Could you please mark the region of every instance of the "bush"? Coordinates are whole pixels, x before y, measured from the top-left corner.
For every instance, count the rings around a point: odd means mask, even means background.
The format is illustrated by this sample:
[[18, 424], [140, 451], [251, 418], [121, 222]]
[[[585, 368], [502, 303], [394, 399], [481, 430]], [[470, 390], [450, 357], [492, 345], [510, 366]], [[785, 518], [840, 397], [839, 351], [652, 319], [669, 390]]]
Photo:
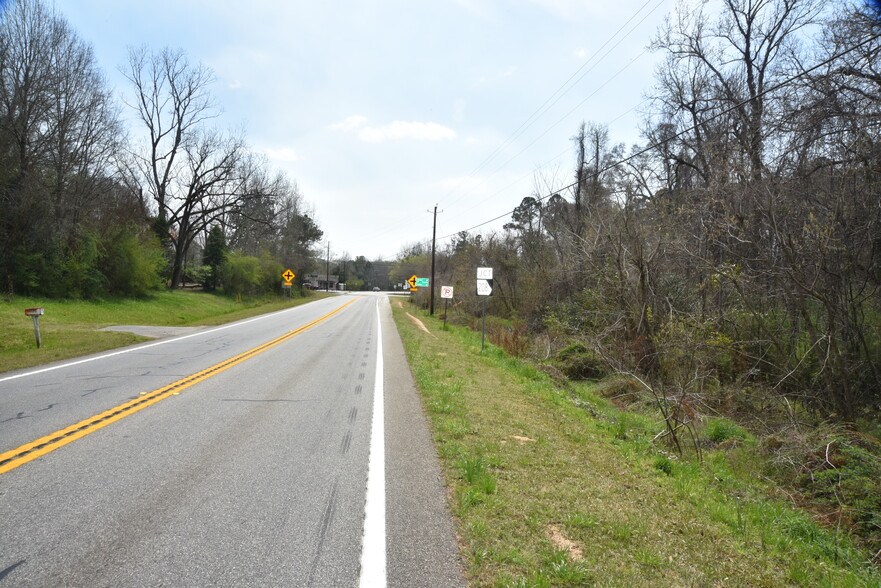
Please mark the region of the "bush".
[[599, 379], [606, 375], [606, 368], [599, 358], [582, 344], [576, 343], [566, 347], [557, 354], [555, 364], [570, 380]]
[[731, 439], [742, 441], [747, 438], [747, 432], [742, 428], [729, 420], [721, 418], [708, 419], [704, 430], [704, 434], [706, 438], [718, 444]]
[[245, 294], [253, 294], [258, 292], [260, 282], [259, 259], [255, 257], [245, 256], [239, 253], [230, 253], [225, 260], [220, 272], [223, 289], [228, 295], [239, 296]]
[[280, 263], [267, 254], [260, 257], [245, 256], [240, 253], [233, 252], [228, 254], [220, 272], [221, 282], [224, 292], [234, 296], [259, 294], [276, 290], [280, 285], [282, 273], [284, 269]]
[[102, 263], [103, 272], [107, 282], [108, 293], [126, 296], [142, 296], [162, 286], [161, 273], [166, 263], [159, 241], [152, 232], [144, 231], [132, 224], [124, 229], [118, 230], [109, 237]]

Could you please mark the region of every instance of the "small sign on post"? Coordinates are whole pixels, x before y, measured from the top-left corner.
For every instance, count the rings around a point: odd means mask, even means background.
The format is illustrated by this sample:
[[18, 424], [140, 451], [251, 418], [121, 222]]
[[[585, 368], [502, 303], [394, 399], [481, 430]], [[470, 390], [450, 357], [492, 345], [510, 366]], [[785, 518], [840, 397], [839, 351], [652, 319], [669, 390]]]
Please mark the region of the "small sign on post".
[[493, 289], [493, 268], [477, 268], [477, 275], [476, 292], [478, 296], [491, 296]]
[[39, 317], [44, 314], [44, 310], [41, 306], [36, 308], [31, 308], [25, 309], [25, 315], [33, 318], [35, 338], [38, 349], [41, 347], [41, 338], [39, 328]]
[[[477, 274], [476, 292], [478, 296], [487, 297], [492, 295], [493, 287], [493, 267], [477, 267]], [[487, 302], [484, 298], [482, 313], [482, 324], [481, 351], [483, 351], [485, 346], [485, 326], [486, 310]]]
[[448, 303], [449, 299], [453, 298], [454, 287], [450, 286], [441, 286], [441, 296], [444, 300], [444, 323], [443, 327], [445, 331], [446, 330]]

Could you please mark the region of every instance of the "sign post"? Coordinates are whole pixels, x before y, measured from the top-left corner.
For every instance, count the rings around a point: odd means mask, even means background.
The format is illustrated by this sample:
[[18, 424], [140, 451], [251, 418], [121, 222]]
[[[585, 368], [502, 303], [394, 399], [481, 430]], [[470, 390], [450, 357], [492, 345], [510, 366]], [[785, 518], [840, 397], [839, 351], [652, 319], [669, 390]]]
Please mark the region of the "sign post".
[[441, 296], [444, 300], [444, 323], [443, 327], [445, 331], [446, 329], [447, 315], [448, 301], [453, 298], [453, 294], [454, 288], [451, 286], [441, 286]]
[[41, 338], [39, 328], [39, 317], [44, 314], [44, 310], [41, 306], [37, 308], [29, 308], [24, 311], [26, 316], [30, 316], [33, 318], [35, 338], [38, 349], [41, 347]]
[[282, 275], [283, 280], [282, 287], [286, 297], [289, 298], [291, 297], [292, 281], [296, 276], [290, 269], [287, 269]]
[[[476, 287], [478, 296], [488, 297], [492, 295], [493, 287], [493, 268], [489, 267], [477, 267], [477, 282]], [[481, 351], [483, 351], [485, 346], [485, 324], [487, 300], [484, 300], [483, 305]]]

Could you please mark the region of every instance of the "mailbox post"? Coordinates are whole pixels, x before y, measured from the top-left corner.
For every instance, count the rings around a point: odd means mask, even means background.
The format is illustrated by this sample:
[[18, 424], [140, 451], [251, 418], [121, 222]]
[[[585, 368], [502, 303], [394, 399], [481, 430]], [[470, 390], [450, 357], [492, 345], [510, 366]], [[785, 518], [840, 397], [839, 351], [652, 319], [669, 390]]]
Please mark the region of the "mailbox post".
[[33, 318], [35, 338], [38, 349], [41, 347], [41, 340], [39, 328], [39, 317], [44, 314], [44, 310], [41, 306], [37, 308], [31, 308], [25, 309], [25, 315]]

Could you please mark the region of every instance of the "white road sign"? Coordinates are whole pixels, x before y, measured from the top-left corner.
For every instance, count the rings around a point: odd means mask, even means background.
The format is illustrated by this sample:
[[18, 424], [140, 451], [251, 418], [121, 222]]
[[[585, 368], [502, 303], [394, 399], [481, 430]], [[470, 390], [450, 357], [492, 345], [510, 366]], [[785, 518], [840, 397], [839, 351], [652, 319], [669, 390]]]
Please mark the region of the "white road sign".
[[477, 267], [477, 280], [489, 280], [493, 279], [493, 267]]
[[478, 279], [477, 282], [477, 296], [488, 296], [492, 295], [492, 280]]
[[450, 286], [442, 286], [441, 289], [441, 298], [450, 299], [454, 298], [453, 297], [453, 292], [454, 288]]

